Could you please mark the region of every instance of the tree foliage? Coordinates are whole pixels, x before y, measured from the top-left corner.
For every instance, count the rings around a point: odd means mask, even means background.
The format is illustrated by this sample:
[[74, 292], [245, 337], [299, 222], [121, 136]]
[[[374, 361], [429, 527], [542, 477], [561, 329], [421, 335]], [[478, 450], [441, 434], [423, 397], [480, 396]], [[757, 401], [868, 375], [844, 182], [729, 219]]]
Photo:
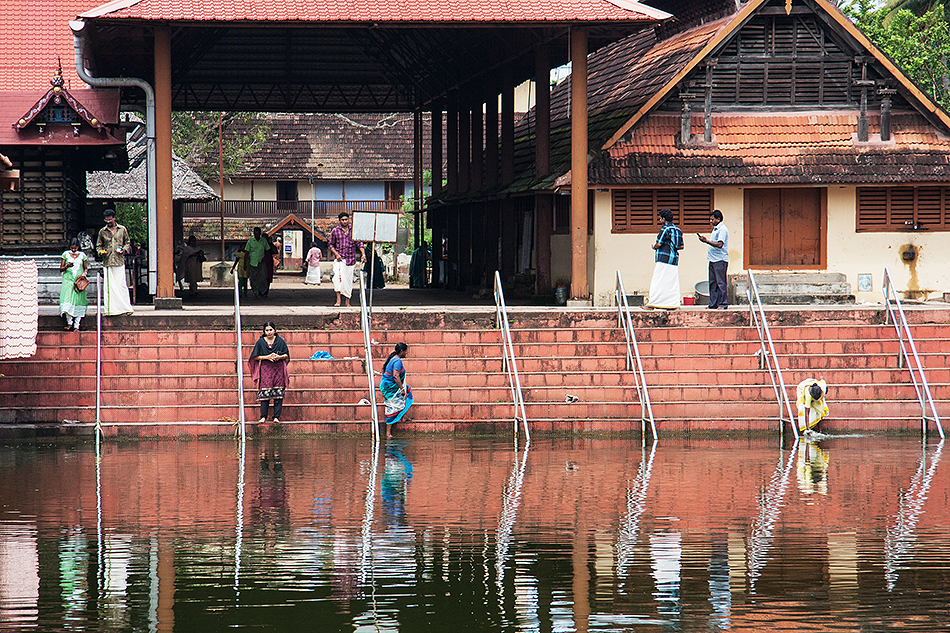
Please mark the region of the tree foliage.
[[131, 241], [139, 245], [147, 245], [148, 241], [147, 212], [147, 205], [139, 202], [117, 202], [115, 206], [117, 223], [126, 227]]
[[895, 61], [910, 79], [944, 109], [950, 109], [950, 87], [948, 83], [948, 60], [950, 56], [950, 32], [943, 4], [934, 2], [920, 16], [907, 9], [892, 9], [885, 6], [880, 8], [871, 0], [857, 0], [844, 8], [845, 12], [879, 49]]
[[181, 111], [172, 113], [172, 139], [175, 153], [184, 160], [205, 180], [217, 180], [219, 175], [219, 123], [223, 154], [223, 172], [225, 176], [233, 175], [244, 167], [246, 157], [262, 147], [270, 132], [270, 126], [265, 114], [237, 112], [198, 112]]

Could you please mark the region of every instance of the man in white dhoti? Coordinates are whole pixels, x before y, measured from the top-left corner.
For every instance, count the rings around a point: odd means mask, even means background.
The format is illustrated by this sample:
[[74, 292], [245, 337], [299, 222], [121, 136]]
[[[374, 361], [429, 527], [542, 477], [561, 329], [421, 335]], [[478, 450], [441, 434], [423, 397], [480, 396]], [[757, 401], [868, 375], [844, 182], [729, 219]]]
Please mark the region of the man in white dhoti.
[[669, 208], [659, 210], [659, 218], [664, 221], [664, 225], [658, 234], [656, 241], [652, 247], [656, 252], [654, 273], [651, 283], [648, 302], [645, 307], [649, 309], [659, 308], [666, 309], [679, 309], [681, 300], [678, 270], [678, 253], [684, 246], [682, 232], [673, 222], [673, 213]]
[[130, 315], [134, 312], [131, 303], [125, 268], [125, 255], [130, 252], [131, 245], [127, 229], [116, 222], [116, 213], [114, 209], [107, 209], [103, 212], [106, 225], [98, 233], [96, 248], [103, 263], [104, 281], [104, 315]]
[[334, 258], [333, 267], [333, 281], [336, 298], [335, 306], [341, 306], [341, 295], [346, 298], [346, 306], [349, 307], [353, 286], [353, 277], [358, 250], [362, 262], [366, 262], [365, 250], [362, 242], [352, 240], [352, 227], [348, 213], [342, 211], [338, 216], [340, 224], [331, 231], [328, 244], [328, 250]]

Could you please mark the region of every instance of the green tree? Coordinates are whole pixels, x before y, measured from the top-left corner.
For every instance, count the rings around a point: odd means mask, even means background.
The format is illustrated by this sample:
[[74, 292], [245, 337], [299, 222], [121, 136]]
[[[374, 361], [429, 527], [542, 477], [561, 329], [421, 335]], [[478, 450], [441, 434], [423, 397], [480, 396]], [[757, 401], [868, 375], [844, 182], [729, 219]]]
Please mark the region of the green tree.
[[219, 121], [223, 155], [223, 172], [226, 177], [238, 172], [244, 165], [246, 157], [262, 147], [270, 132], [270, 126], [265, 114], [237, 112], [198, 112], [181, 111], [172, 113], [172, 139], [175, 153], [184, 160], [205, 180], [217, 179], [219, 175]]
[[131, 241], [141, 246], [148, 245], [147, 205], [143, 203], [133, 202], [118, 202], [115, 206], [117, 223], [126, 227]]
[[942, 3], [935, 3], [920, 17], [907, 9], [892, 10], [885, 7], [878, 7], [870, 0], [858, 0], [842, 9], [878, 48], [896, 62], [910, 79], [944, 109], [950, 109], [950, 91], [947, 80], [948, 72], [947, 61], [950, 57], [950, 31]]

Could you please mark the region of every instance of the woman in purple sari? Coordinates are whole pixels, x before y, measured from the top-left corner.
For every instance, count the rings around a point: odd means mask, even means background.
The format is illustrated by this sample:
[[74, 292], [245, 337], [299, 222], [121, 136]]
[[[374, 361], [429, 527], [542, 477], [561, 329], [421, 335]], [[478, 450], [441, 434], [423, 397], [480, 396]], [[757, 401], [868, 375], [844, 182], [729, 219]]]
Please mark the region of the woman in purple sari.
[[270, 401], [274, 400], [274, 424], [279, 422], [285, 390], [289, 383], [289, 373], [287, 367], [289, 360], [289, 350], [286, 343], [276, 332], [276, 327], [273, 322], [267, 322], [264, 326], [262, 335], [256, 344], [249, 360], [253, 383], [258, 388], [257, 399], [260, 403], [260, 423], [266, 422]]

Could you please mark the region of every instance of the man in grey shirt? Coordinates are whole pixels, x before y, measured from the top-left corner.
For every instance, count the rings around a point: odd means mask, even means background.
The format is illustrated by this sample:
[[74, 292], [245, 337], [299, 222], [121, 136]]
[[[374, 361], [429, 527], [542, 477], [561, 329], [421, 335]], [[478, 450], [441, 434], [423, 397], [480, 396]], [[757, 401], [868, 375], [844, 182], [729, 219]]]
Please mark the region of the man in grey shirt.
[[710, 223], [713, 228], [710, 238], [697, 233], [700, 240], [708, 245], [708, 252], [707, 256], [708, 264], [709, 301], [708, 309], [728, 309], [728, 298], [726, 280], [728, 264], [728, 230], [723, 221], [723, 216], [720, 210], [716, 209], [710, 213]]

